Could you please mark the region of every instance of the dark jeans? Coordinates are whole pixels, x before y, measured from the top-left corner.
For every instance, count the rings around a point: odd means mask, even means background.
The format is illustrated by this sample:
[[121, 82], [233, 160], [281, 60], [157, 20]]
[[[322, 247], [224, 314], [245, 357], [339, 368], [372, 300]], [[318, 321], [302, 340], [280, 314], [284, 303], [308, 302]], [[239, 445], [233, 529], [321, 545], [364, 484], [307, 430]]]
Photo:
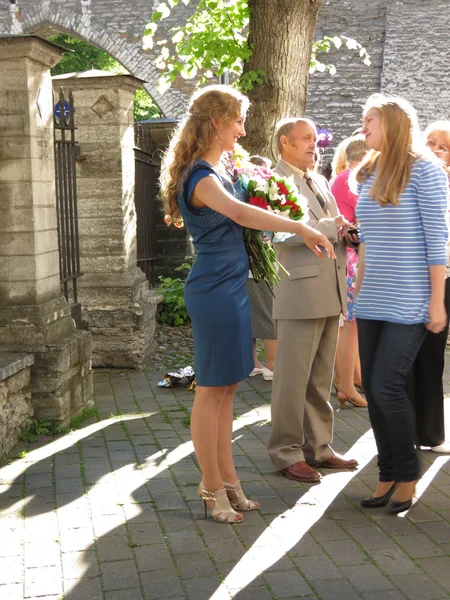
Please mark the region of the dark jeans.
[[380, 481], [392, 481], [405, 482], [417, 480], [419, 476], [419, 462], [415, 445], [417, 441], [416, 423], [414, 409], [405, 389], [406, 376], [410, 370], [427, 332], [424, 324], [406, 325], [374, 320], [358, 319], [358, 334], [363, 386], [367, 397], [370, 418], [378, 450], [378, 465], [380, 472]]
[[[442, 379], [444, 370], [446, 345], [449, 327], [448, 322], [445, 330], [437, 334], [428, 332], [407, 378], [406, 390], [415, 407], [418, 436], [418, 443], [422, 446], [437, 446], [445, 441], [444, 402], [444, 395]], [[446, 278], [445, 303], [447, 314], [450, 315], [450, 278]]]

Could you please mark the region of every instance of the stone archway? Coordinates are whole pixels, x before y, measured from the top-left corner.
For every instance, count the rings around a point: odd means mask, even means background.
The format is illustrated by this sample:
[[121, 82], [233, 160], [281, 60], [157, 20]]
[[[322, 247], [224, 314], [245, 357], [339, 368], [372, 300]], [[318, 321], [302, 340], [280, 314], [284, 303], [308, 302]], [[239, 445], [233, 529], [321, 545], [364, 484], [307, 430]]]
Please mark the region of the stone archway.
[[110, 0], [107, 12], [104, 3], [98, 3], [94, 0], [74, 0], [64, 6], [57, 0], [14, 0], [11, 4], [9, 14], [5, 11], [0, 14], [0, 34], [24, 34], [31, 33], [39, 35], [46, 39], [60, 32], [77, 37], [107, 52], [118, 61], [134, 76], [146, 82], [145, 87], [165, 117], [176, 118], [183, 113], [186, 103], [183, 94], [175, 88], [171, 88], [162, 96], [157, 90], [159, 74], [154, 65], [154, 58], [150, 52], [142, 48], [142, 35], [146, 24], [150, 18], [153, 4], [148, 0], [137, 0], [132, 3], [128, 3], [121, 0]]

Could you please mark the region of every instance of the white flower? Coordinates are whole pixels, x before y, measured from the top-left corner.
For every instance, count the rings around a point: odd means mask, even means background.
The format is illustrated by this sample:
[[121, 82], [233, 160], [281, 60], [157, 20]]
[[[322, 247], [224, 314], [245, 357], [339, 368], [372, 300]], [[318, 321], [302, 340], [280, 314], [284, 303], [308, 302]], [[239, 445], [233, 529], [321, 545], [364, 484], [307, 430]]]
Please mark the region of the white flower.
[[269, 196], [272, 201], [274, 201], [280, 199], [279, 190], [278, 192], [278, 187], [275, 182], [272, 181], [270, 184], [269, 190]]
[[259, 191], [265, 193], [263, 194], [267, 194], [269, 191], [269, 186], [267, 181], [262, 178], [260, 179], [258, 178], [257, 180], [258, 182], [255, 188], [255, 191]]
[[279, 197], [281, 198], [280, 203], [282, 206], [286, 204], [286, 198], [284, 194]]

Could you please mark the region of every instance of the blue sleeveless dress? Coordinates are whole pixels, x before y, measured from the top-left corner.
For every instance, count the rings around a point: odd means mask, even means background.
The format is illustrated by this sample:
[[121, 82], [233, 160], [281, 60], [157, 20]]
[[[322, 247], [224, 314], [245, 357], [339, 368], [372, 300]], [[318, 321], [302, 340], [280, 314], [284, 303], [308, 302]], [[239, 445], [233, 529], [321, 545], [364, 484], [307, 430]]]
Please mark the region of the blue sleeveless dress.
[[190, 199], [196, 184], [204, 177], [215, 175], [227, 191], [242, 201], [244, 192], [237, 183], [235, 187], [204, 161], [200, 160], [195, 162], [178, 197], [179, 208], [196, 250], [196, 258], [185, 285], [185, 302], [193, 328], [196, 380], [199, 386], [222, 386], [231, 385], [245, 379], [254, 367], [252, 347], [250, 308], [246, 287], [249, 265], [243, 239], [243, 228], [227, 217], [207, 207], [198, 208], [190, 205]]

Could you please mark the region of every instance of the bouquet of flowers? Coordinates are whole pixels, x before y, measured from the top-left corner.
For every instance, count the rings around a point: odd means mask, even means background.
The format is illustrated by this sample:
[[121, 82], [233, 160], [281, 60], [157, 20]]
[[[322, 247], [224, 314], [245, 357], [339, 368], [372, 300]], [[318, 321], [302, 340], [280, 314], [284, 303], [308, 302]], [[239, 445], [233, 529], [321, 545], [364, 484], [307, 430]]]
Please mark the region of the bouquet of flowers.
[[[239, 179], [247, 194], [247, 201], [252, 205], [292, 220], [302, 220], [306, 211], [292, 178], [284, 177], [275, 174], [268, 169], [248, 164], [239, 170]], [[249, 257], [251, 271], [255, 281], [263, 280], [270, 284], [275, 285], [279, 284], [279, 277], [276, 265], [287, 273], [283, 266], [278, 262], [271, 244], [264, 241], [260, 231], [246, 228], [244, 232], [244, 239]], [[269, 234], [272, 240], [282, 240], [287, 234], [276, 234]]]

